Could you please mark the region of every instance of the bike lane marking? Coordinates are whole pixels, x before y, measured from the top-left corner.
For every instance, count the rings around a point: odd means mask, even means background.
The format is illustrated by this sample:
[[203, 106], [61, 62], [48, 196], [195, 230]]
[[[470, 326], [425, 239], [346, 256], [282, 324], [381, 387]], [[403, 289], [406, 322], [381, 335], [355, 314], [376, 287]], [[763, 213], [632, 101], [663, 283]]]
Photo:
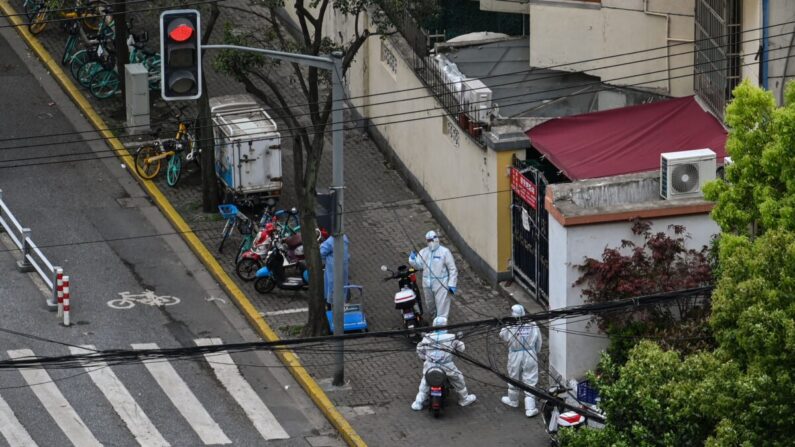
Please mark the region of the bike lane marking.
[[33, 447], [38, 446], [16, 417], [13, 411], [4, 399], [0, 395], [0, 432], [11, 447]]
[[[265, 440], [282, 439], [288, 439], [289, 436], [270, 410], [263, 402], [255, 391], [242, 375], [231, 356], [225, 351], [203, 354], [214, 371], [216, 376], [241, 407], [259, 432]], [[199, 346], [223, 345], [222, 340], [218, 338], [204, 338], [193, 340]]]
[[[145, 366], [174, 405], [205, 444], [231, 444], [231, 440], [227, 437], [220, 427], [213, 419], [170, 363], [161, 359], [143, 360]], [[131, 344], [133, 350], [159, 349], [157, 344], [153, 343]]]
[[[118, 415], [125, 423], [140, 445], [145, 446], [161, 446], [166, 447], [170, 445], [162, 436], [154, 425], [134, 399], [127, 389], [105, 362], [94, 362], [93, 366], [85, 366], [89, 376], [111, 404]], [[85, 345], [81, 347], [70, 347], [71, 354], [83, 354], [97, 351], [93, 345]]]
[[[21, 369], [19, 371], [31, 389], [57, 424], [75, 446], [98, 446], [102, 445], [94, 436], [54, 383], [48, 373], [41, 368]], [[33, 351], [28, 349], [8, 350], [7, 352], [12, 359], [34, 357]]]

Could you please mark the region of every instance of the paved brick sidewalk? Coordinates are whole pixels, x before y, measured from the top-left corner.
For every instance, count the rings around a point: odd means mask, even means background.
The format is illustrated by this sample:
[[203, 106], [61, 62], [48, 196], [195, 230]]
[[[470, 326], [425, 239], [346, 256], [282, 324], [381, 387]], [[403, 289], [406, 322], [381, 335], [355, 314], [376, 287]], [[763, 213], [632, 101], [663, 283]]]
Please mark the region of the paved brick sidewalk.
[[[460, 361], [458, 365], [467, 378], [468, 387], [480, 398], [476, 404], [465, 409], [452, 405], [441, 420], [435, 420], [426, 412], [413, 412], [408, 408], [416, 393], [422, 365], [408, 340], [368, 340], [346, 344], [346, 378], [351, 385], [339, 391], [328, 391], [330, 397], [368, 444], [374, 446], [421, 445], [540, 445], [546, 440], [539, 418], [528, 420], [521, 411], [508, 409], [499, 400], [506, 386], [491, 374]], [[407, 253], [423, 244], [424, 232], [440, 227], [397, 172], [390, 167], [376, 145], [358, 129], [345, 132], [346, 210], [346, 232], [351, 240], [351, 282], [365, 286], [367, 316], [372, 331], [395, 329], [401, 326], [400, 316], [392, 304], [395, 282], [381, 282], [380, 264], [394, 266], [406, 261]], [[461, 322], [508, 314], [512, 302], [484, 283], [461, 257], [454, 246], [447, 243], [455, 255], [460, 272], [459, 295], [452, 303], [451, 322]], [[189, 172], [176, 188], [168, 188], [162, 175], [157, 180], [158, 186], [210, 250], [216, 253], [223, 222], [217, 214], [208, 215], [201, 212], [200, 180], [197, 172]], [[306, 307], [306, 296], [301, 293], [280, 291], [264, 296], [257, 293], [251, 283], [240, 282], [234, 273], [233, 253], [238, 241], [234, 235], [217, 258], [262, 313]], [[505, 349], [494, 332], [479, 330], [464, 335], [468, 353], [504, 371]], [[295, 351], [312, 375], [323, 384], [332, 375], [334, 358], [332, 347]], [[215, 72], [208, 60], [204, 65], [210, 95], [215, 96], [245, 92], [243, 85]], [[110, 127], [123, 127], [124, 106], [119, 98], [99, 101], [85, 93]], [[305, 323], [305, 312], [266, 316], [268, 323], [284, 337], [294, 336], [291, 330]], [[281, 205], [288, 208], [293, 203], [291, 139], [285, 137], [283, 155], [285, 187]], [[226, 21], [234, 22], [238, 27], [262, 27], [240, 12], [223, 8], [212, 40], [218, 42]], [[57, 26], [50, 26], [39, 38], [53, 55], [60, 56], [65, 36]], [[280, 72], [282, 90], [297, 107], [306, 101], [290, 84], [291, 71], [283, 64], [273, 67]], [[136, 16], [136, 26], [146, 28], [152, 38], [150, 46], [155, 48], [158, 33], [155, 12]], [[320, 187], [331, 184], [330, 140], [318, 183]], [[170, 115], [169, 107], [158, 98], [153, 98], [153, 121], [161, 121]], [[248, 2], [229, 0], [221, 3], [246, 8]], [[125, 141], [136, 140], [116, 132]], [[290, 126], [277, 122], [282, 130]], [[20, 11], [21, 0], [14, 3]]]

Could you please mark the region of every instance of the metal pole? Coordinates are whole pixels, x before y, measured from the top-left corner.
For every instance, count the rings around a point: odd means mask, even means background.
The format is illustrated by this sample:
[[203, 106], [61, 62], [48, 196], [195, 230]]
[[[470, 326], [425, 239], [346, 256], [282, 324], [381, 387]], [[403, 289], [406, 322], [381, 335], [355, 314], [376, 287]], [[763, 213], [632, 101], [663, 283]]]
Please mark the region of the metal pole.
[[[343, 212], [344, 184], [343, 169], [344, 161], [342, 113], [343, 104], [342, 69], [342, 53], [337, 51], [331, 54], [334, 65], [332, 72], [332, 172], [333, 176], [332, 187], [335, 192], [337, 210], [334, 231], [333, 261], [334, 265], [333, 292], [333, 307], [334, 335], [344, 335], [344, 285], [343, 281], [344, 265], [344, 241]], [[333, 381], [333, 386], [342, 386], [344, 382], [344, 341], [340, 338], [338, 342]]]

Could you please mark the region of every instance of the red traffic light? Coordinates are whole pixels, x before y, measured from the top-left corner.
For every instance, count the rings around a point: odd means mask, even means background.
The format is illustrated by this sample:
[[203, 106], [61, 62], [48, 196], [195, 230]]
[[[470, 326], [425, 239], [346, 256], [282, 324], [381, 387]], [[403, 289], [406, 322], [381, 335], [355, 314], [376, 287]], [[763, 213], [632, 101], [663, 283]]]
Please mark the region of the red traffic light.
[[184, 42], [191, 38], [195, 32], [194, 28], [192, 24], [189, 20], [185, 19], [177, 19], [169, 26], [168, 33], [169, 38], [177, 42]]

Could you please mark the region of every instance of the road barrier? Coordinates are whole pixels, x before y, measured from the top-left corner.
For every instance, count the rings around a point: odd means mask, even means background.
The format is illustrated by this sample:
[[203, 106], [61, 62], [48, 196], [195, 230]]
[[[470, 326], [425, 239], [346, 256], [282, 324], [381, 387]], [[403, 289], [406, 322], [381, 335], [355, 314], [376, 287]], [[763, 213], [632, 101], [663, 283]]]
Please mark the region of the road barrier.
[[[3, 200], [3, 193], [0, 189], [0, 231], [5, 231], [23, 255], [22, 260], [18, 261], [17, 265], [20, 272], [31, 272], [36, 271], [43, 281], [52, 292], [51, 296], [46, 301], [48, 307], [59, 307], [62, 291], [60, 287], [62, 280], [69, 277], [63, 277], [63, 268], [52, 264], [32, 240], [30, 228], [22, 227]], [[59, 310], [59, 318], [62, 316]]]

